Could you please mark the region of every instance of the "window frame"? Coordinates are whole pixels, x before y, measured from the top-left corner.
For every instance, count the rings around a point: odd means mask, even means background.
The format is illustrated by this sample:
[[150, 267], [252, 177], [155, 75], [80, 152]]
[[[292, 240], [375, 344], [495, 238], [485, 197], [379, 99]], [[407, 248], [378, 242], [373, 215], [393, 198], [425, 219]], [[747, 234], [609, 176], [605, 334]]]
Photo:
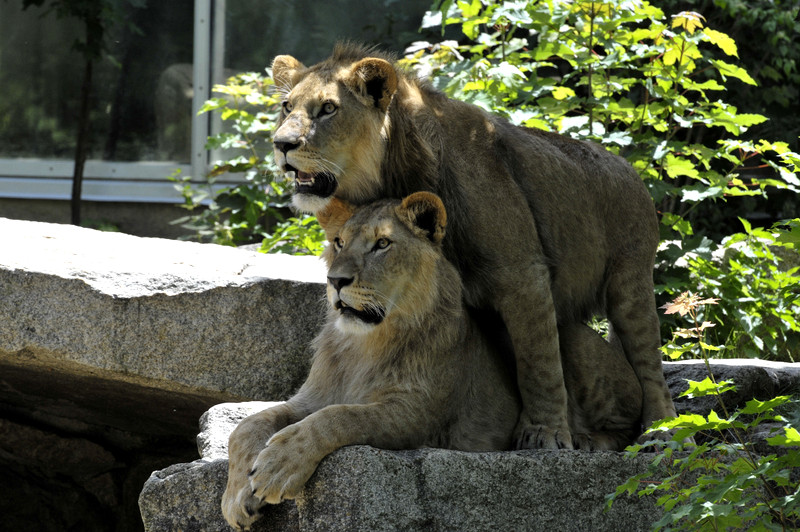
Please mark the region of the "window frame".
[[[212, 116], [207, 113], [198, 115], [200, 108], [211, 96], [212, 81], [222, 82], [224, 31], [225, 0], [194, 0], [193, 55], [193, 87], [191, 133], [191, 156], [189, 165], [171, 161], [150, 161], [120, 162], [90, 159], [85, 162], [82, 199], [86, 201], [145, 203], [181, 203], [184, 198], [168, 178], [178, 169], [183, 176], [189, 176], [192, 183], [205, 184], [212, 155], [204, 146], [212, 128]], [[70, 200], [75, 161], [66, 159], [32, 158], [0, 158], [0, 198], [40, 200]], [[237, 176], [225, 175], [211, 186], [214, 191], [243, 180]]]

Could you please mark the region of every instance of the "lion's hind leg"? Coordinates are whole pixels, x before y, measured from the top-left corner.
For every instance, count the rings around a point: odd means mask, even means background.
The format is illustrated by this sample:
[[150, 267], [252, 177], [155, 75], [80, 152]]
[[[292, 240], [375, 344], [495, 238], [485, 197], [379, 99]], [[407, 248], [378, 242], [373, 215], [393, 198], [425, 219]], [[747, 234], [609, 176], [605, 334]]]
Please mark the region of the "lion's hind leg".
[[560, 346], [568, 399], [569, 420], [575, 449], [585, 450], [621, 450], [630, 445], [639, 434], [642, 405], [642, 390], [636, 375], [625, 357], [621, 344], [615, 341], [609, 342], [585, 324], [576, 323], [559, 328]]
[[659, 349], [660, 343], [659, 321], [657, 312], [653, 287], [651, 262], [641, 261], [636, 265], [632, 260], [625, 262], [620, 262], [608, 280], [607, 293], [607, 314], [611, 325], [609, 336], [618, 340], [631, 367], [635, 372], [643, 392], [642, 423], [646, 428], [655, 421], [667, 417], [674, 417], [676, 413], [663, 373], [661, 353]]

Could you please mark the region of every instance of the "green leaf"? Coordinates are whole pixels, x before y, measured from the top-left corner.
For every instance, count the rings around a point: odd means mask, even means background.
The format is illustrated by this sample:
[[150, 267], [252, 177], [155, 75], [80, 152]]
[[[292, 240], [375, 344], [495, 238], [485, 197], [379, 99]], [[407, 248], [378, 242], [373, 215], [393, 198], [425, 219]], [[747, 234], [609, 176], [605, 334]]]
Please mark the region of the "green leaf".
[[562, 86], [558, 86], [553, 89], [552, 93], [553, 97], [557, 100], [563, 100], [567, 98], [575, 97], [575, 92], [571, 88]]
[[734, 40], [726, 34], [706, 27], [703, 32], [708, 38], [711, 43], [719, 47], [722, 51], [728, 55], [738, 57], [737, 47]]
[[691, 353], [696, 346], [692, 343], [681, 345], [677, 345], [673, 344], [665, 345], [660, 348], [662, 352], [672, 360], [676, 360], [680, 358], [687, 353]]
[[683, 236], [690, 236], [694, 234], [692, 226], [690, 222], [679, 215], [665, 211], [662, 215], [661, 223], [671, 228]]
[[719, 60], [711, 60], [711, 62], [716, 68], [723, 78], [732, 77], [740, 80], [750, 85], [756, 86], [757, 84], [755, 80], [746, 72], [746, 70], [738, 66]]
[[796, 428], [787, 426], [788, 427], [784, 427], [785, 434], [769, 438], [767, 438], [767, 442], [771, 445], [776, 446], [800, 447], [800, 433]]
[[694, 165], [690, 160], [678, 157], [671, 153], [668, 153], [664, 159], [664, 168], [668, 175], [673, 178], [680, 176], [687, 176], [695, 179], [699, 179], [699, 174]]
[[688, 389], [680, 394], [680, 397], [696, 398], [711, 395], [720, 395], [725, 392], [736, 389], [736, 388], [732, 381], [724, 380], [716, 383], [712, 381], [710, 377], [706, 377], [703, 381], [697, 381], [687, 380], [688, 385]]
[[228, 99], [222, 98], [213, 98], [206, 101], [202, 106], [198, 112], [198, 115], [226, 107], [229, 103]]
[[747, 402], [745, 406], [739, 411], [743, 414], [758, 414], [771, 411], [778, 406], [788, 403], [792, 398], [789, 396], [779, 396], [766, 401], [761, 401], [754, 399]]
[[735, 123], [741, 126], [747, 127], [760, 124], [765, 122], [769, 119], [766, 116], [759, 114], [740, 113], [735, 115], [734, 120]]

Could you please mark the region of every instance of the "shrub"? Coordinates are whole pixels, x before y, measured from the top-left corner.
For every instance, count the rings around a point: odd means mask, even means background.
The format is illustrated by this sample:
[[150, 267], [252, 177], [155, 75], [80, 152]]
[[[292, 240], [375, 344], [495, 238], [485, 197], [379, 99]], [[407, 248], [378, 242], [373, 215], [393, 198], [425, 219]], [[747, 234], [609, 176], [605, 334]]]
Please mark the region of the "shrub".
[[[765, 358], [796, 362], [800, 353], [800, 255], [797, 250], [800, 243], [800, 219], [795, 219], [769, 230], [754, 227], [744, 219], [739, 219], [745, 231], [728, 236], [718, 245], [704, 238], [699, 245], [689, 245], [690, 252], [684, 254], [678, 242], [668, 243], [665, 253], [671, 255], [670, 268], [661, 265], [664, 280], [673, 286], [664, 287], [664, 292], [675, 292], [690, 284], [694, 291], [713, 296], [719, 300], [719, 304], [701, 310], [702, 318], [717, 325], [706, 333], [714, 345], [715, 356]], [[699, 356], [672, 341], [665, 349], [665, 353], [673, 359]], [[672, 320], [665, 320], [665, 326], [675, 326]], [[684, 282], [687, 272], [691, 283]], [[674, 270], [684, 270], [676, 274]]]
[[[230, 78], [225, 85], [218, 85], [213, 88], [214, 92], [223, 96], [208, 100], [201, 109], [201, 113], [217, 112], [221, 120], [230, 125], [226, 130], [208, 138], [206, 149], [223, 151], [228, 158], [215, 162], [203, 187], [192, 185], [187, 178], [173, 177], [184, 198], [183, 207], [189, 211], [189, 215], [175, 222], [195, 231], [196, 239], [227, 245], [260, 243], [260, 251], [302, 254], [319, 254], [323, 248], [324, 235], [315, 218], [307, 215], [292, 216], [289, 207], [292, 183], [285, 180], [276, 167], [272, 157], [271, 138], [278, 111], [278, 100], [272, 93], [272, 79], [259, 73], [243, 73]], [[237, 185], [215, 188], [216, 179], [225, 174], [242, 174], [243, 182]]]
[[[766, 314], [787, 315], [778, 298], [797, 294], [789, 287], [772, 290], [770, 285], [777, 276], [789, 280], [796, 274], [782, 272], [775, 256], [776, 274], [731, 279], [728, 265], [711, 278], [711, 263], [684, 261], [684, 268], [669, 267], [675, 259], [685, 255], [702, 257], [703, 251], [722, 246], [709, 239], [722, 240], [732, 228], [718, 226], [719, 202], [764, 201], [768, 193], [782, 190], [795, 195], [800, 189], [796, 174], [800, 158], [786, 143], [741, 139], [749, 127], [765, 122], [765, 116], [742, 112], [721, 98], [729, 84], [756, 84], [737, 62], [737, 44], [726, 34], [706, 26], [702, 14], [684, 11], [667, 19], [661, 10], [647, 2], [573, 1], [503, 2], [473, 1], [443, 1], [422, 21], [424, 26], [460, 27], [463, 41], [420, 42], [411, 47], [402, 63], [429, 76], [432, 84], [454, 97], [475, 103], [520, 125], [558, 131], [576, 138], [594, 140], [626, 158], [643, 178], [657, 206], [664, 238], [678, 241], [677, 249], [665, 245], [658, 258], [657, 285], [661, 302], [686, 290], [703, 291], [705, 279], [728, 287], [725, 297], [736, 295], [734, 281], [742, 285], [738, 299], [763, 290], [770, 292], [745, 310], [751, 320], [741, 319], [734, 299], [717, 310], [717, 319], [741, 346], [719, 354], [754, 354], [753, 348], [779, 346], [783, 338], [777, 330], [793, 321], [776, 322]], [[792, 359], [783, 349], [767, 350], [767, 356]], [[797, 255], [797, 247], [784, 246], [787, 253]], [[668, 338], [671, 324], [667, 321], [662, 332]], [[751, 267], [759, 267], [758, 260], [749, 260]]]
[[[639, 452], [657, 450], [647, 470], [630, 478], [606, 498], [608, 508], [622, 495], [655, 496], [657, 505], [663, 508], [663, 516], [652, 525], [654, 530], [795, 530], [800, 526], [800, 481], [796, 469], [800, 464], [800, 434], [797, 429], [798, 405], [790, 396], [780, 396], [766, 401], [752, 400], [739, 410], [730, 412], [723, 399], [724, 393], [736, 388], [732, 381], [716, 381], [708, 365], [708, 356], [715, 348], [705, 342], [705, 333], [715, 325], [702, 319], [702, 308], [719, 301], [685, 293], [667, 306], [667, 313], [690, 317], [690, 327], [676, 330], [675, 337], [688, 338], [707, 363], [708, 377], [699, 382], [689, 381], [689, 388], [681, 395], [688, 397], [716, 396], [719, 408], [706, 415], [684, 414], [655, 423], [647, 432], [652, 435], [672, 431], [672, 439], [657, 439], [628, 447], [628, 454], [635, 457]], [[758, 432], [767, 450], [758, 448]], [[698, 443], [683, 443], [689, 437]]]

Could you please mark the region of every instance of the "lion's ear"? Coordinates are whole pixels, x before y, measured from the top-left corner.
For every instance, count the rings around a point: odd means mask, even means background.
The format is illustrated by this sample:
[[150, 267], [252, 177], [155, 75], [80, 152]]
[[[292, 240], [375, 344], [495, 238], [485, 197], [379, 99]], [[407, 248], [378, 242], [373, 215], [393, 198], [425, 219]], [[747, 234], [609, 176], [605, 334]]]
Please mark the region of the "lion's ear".
[[445, 208], [440, 198], [435, 194], [428, 192], [417, 192], [401, 200], [401, 205], [397, 207], [397, 214], [409, 227], [413, 231], [422, 234], [436, 244], [441, 242], [445, 235], [445, 229], [447, 222], [447, 216]]
[[368, 98], [382, 111], [386, 111], [397, 89], [398, 83], [397, 73], [393, 65], [387, 61], [377, 58], [366, 58], [355, 63], [351, 68], [349, 78], [345, 81], [355, 92], [363, 97]]
[[272, 67], [273, 79], [276, 85], [282, 88], [291, 89], [297, 83], [299, 75], [306, 67], [299, 61], [293, 57], [288, 55], [279, 55], [273, 60]]
[[316, 214], [317, 219], [323, 229], [326, 233], [327, 240], [332, 241], [339, 232], [341, 228], [353, 214], [355, 207], [349, 203], [334, 197], [333, 197], [323, 209]]

